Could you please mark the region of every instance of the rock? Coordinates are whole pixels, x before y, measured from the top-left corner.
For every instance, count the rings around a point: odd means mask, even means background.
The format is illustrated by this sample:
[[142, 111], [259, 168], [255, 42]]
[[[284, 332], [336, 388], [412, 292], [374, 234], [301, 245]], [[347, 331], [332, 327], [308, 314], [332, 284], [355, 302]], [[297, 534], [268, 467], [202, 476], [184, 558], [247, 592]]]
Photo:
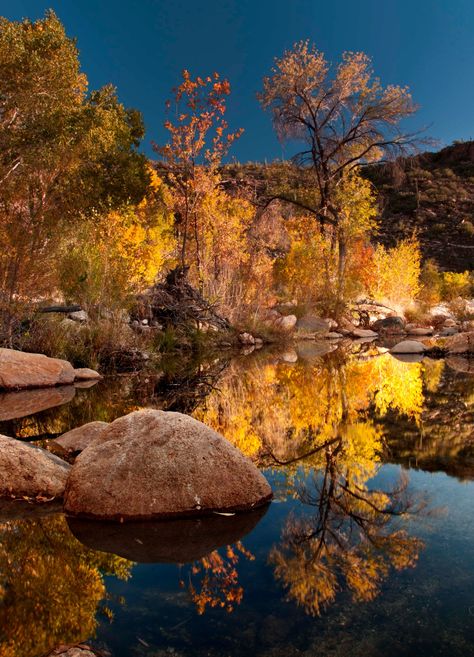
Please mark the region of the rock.
[[454, 327], [450, 327], [443, 329], [439, 334], [440, 337], [447, 337], [455, 335], [459, 333], [459, 332], [458, 328]]
[[338, 324], [337, 321], [331, 318], [324, 318], [324, 321], [327, 322], [331, 330], [337, 328]]
[[325, 337], [329, 339], [339, 339], [343, 337], [344, 336], [340, 333], [336, 332], [331, 331], [333, 332], [328, 333]]
[[416, 336], [425, 336], [432, 335], [433, 333], [433, 327], [417, 327], [409, 330], [409, 335]]
[[149, 322], [149, 320], [147, 319], [143, 319], [141, 322], [142, 326], [148, 326]]
[[474, 331], [462, 333], [446, 338], [444, 342], [444, 347], [447, 352], [451, 354], [474, 354]]
[[264, 343], [263, 339], [259, 338], [260, 337], [255, 337], [255, 346], [258, 348], [262, 347]]
[[239, 334], [238, 338], [241, 345], [254, 345], [255, 343], [255, 338], [250, 333], [246, 332]]
[[311, 362], [337, 349], [337, 345], [329, 341], [325, 341], [299, 342], [296, 347], [298, 358], [306, 361]]
[[103, 378], [98, 372], [92, 369], [88, 368], [75, 368], [74, 371], [75, 381], [82, 381], [99, 380]]
[[374, 338], [378, 337], [378, 335], [375, 331], [368, 329], [363, 329], [355, 328], [352, 332], [352, 336], [358, 338]]
[[58, 647], [51, 652], [46, 655], [46, 657], [97, 657], [105, 653], [99, 653], [94, 650], [86, 644], [76, 644], [74, 645], [62, 645]]
[[445, 361], [447, 366], [456, 371], [464, 373], [474, 374], [474, 360], [465, 358], [460, 356], [449, 356]]
[[390, 353], [397, 354], [418, 354], [426, 352], [426, 347], [421, 342], [413, 340], [406, 340], [399, 343], [390, 349]]
[[292, 331], [297, 322], [297, 317], [294, 315], [286, 315], [288, 316], [283, 316], [275, 321], [275, 326], [282, 330], [286, 332]]
[[304, 316], [297, 320], [296, 324], [296, 328], [298, 333], [309, 334], [324, 334], [330, 331], [331, 327], [330, 323], [326, 320], [314, 315], [309, 314]]
[[79, 541], [94, 551], [108, 552], [139, 563], [190, 563], [198, 560], [222, 546], [234, 544], [254, 528], [268, 510], [268, 504], [249, 512], [226, 516], [216, 514], [198, 518], [185, 518], [129, 523], [124, 524], [74, 518], [68, 518], [68, 524], [72, 532]]
[[439, 304], [430, 309], [429, 314], [433, 317], [437, 317], [447, 319], [453, 319], [452, 313], [446, 304]]
[[449, 318], [444, 321], [443, 325], [445, 328], [449, 328], [454, 327], [457, 325], [455, 320], [451, 318]]
[[405, 331], [405, 324], [404, 320], [400, 317], [396, 316], [389, 316], [378, 320], [373, 323], [371, 328], [378, 333], [389, 334], [403, 334]]
[[80, 310], [68, 314], [68, 318], [77, 322], [84, 323], [88, 321], [89, 317], [86, 311], [82, 310]]
[[104, 431], [109, 425], [109, 423], [98, 421], [94, 421], [75, 428], [67, 432], [58, 438], [54, 439], [52, 442], [60, 446], [67, 452], [82, 452], [85, 448], [97, 443]]
[[280, 356], [281, 360], [284, 362], [289, 363], [294, 363], [298, 361], [298, 356], [297, 352], [293, 349], [283, 352]]
[[7, 497], [26, 497], [33, 498], [42, 497], [49, 498], [62, 496], [71, 467], [69, 464], [45, 450], [27, 443], [15, 439], [0, 435], [0, 496]]
[[272, 496], [271, 488], [265, 478], [250, 460], [215, 431], [191, 417], [178, 413], [146, 409], [131, 413], [112, 422], [101, 436], [100, 443], [89, 447], [79, 455], [71, 471], [66, 488], [64, 509], [71, 515], [84, 517], [117, 520], [132, 520], [208, 514], [212, 512], [235, 512], [253, 509], [268, 502]]
[[71, 364], [64, 360], [50, 358], [44, 355], [23, 352], [10, 349], [0, 348], [0, 389], [9, 390], [27, 388], [54, 386], [64, 384], [71, 384], [74, 380], [74, 370]]
[[402, 362], [409, 363], [413, 363], [422, 362], [424, 358], [424, 353], [391, 353], [391, 357]]
[[71, 385], [52, 388], [25, 390], [0, 394], [0, 421], [5, 421], [25, 417], [47, 409], [59, 406], [67, 403], [71, 401], [75, 394], [75, 387]]

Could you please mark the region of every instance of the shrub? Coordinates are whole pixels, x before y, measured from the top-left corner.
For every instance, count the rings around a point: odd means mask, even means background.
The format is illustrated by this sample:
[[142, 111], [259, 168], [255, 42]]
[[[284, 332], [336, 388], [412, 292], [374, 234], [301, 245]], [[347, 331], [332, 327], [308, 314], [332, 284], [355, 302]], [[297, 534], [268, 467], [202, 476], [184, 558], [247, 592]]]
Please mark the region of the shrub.
[[442, 275], [442, 284], [441, 288], [442, 292], [442, 298], [448, 301], [455, 299], [458, 297], [470, 297], [474, 291], [474, 278], [472, 272], [466, 271], [461, 273], [453, 272], [444, 272]]
[[374, 299], [385, 302], [392, 306], [404, 308], [417, 297], [420, 290], [421, 256], [419, 243], [414, 237], [402, 241], [392, 249], [386, 249], [382, 244], [376, 247], [373, 258], [373, 281], [368, 291]]

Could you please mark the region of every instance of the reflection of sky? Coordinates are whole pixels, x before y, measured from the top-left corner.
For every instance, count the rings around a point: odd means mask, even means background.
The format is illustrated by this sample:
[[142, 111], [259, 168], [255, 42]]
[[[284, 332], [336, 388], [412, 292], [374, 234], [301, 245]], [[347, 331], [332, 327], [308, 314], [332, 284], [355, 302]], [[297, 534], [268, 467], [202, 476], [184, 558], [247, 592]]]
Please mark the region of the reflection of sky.
[[[174, 647], [178, 654], [195, 654], [236, 655], [263, 654], [268, 648], [278, 646], [284, 654], [293, 645], [302, 650], [319, 647], [317, 654], [334, 654], [323, 651], [336, 643], [358, 656], [362, 631], [367, 656], [398, 657], [402, 655], [474, 655], [474, 617], [470, 614], [474, 609], [474, 483], [463, 483], [442, 473], [431, 474], [419, 471], [410, 471], [410, 491], [426, 495], [437, 512], [418, 524], [416, 518], [410, 531], [425, 540], [426, 546], [415, 569], [393, 574], [383, 586], [382, 593], [371, 603], [352, 604], [345, 593], [340, 594], [336, 603], [319, 619], [308, 617], [291, 602], [285, 602], [282, 590], [275, 582], [267, 560], [269, 549], [278, 542], [282, 526], [290, 510], [297, 512], [299, 504], [294, 500], [273, 504], [258, 526], [242, 542], [256, 556], [255, 561], [240, 560], [238, 568], [239, 580], [245, 591], [242, 603], [230, 614], [212, 609], [201, 616], [197, 615], [184, 590], [178, 587], [178, 567], [163, 565], [139, 565], [134, 568], [133, 577], [126, 583], [110, 579], [107, 588], [112, 595], [125, 595], [126, 606], [115, 606], [116, 618], [112, 626], [105, 623], [100, 627], [99, 638], [107, 643], [117, 657], [129, 655], [132, 646], [138, 646], [137, 636], [156, 649]], [[370, 483], [374, 487], [388, 489], [396, 483], [400, 474], [400, 466], [385, 465]]]

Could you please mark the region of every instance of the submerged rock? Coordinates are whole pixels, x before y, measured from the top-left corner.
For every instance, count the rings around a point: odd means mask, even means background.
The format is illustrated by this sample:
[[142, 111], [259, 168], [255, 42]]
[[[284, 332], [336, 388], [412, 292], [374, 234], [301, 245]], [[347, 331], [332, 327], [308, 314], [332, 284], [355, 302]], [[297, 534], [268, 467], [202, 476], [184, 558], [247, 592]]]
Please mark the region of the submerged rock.
[[111, 553], [139, 563], [186, 563], [195, 561], [224, 545], [230, 545], [241, 539], [253, 529], [268, 510], [268, 504], [250, 512], [227, 516], [213, 515], [200, 518], [185, 518], [156, 521], [121, 523], [102, 523], [96, 520], [87, 520], [75, 518], [68, 518], [69, 527], [77, 539], [90, 549]]
[[46, 387], [73, 383], [75, 377], [72, 365], [64, 360], [48, 357], [44, 355], [22, 352], [10, 349], [0, 348], [0, 389], [7, 390], [40, 387]]
[[259, 506], [271, 500], [272, 492], [268, 482], [252, 462], [215, 431], [191, 417], [177, 413], [147, 409], [131, 413], [112, 422], [101, 436], [100, 444], [93, 445], [79, 455], [71, 471], [65, 494], [65, 511], [72, 515], [92, 518], [120, 520], [134, 520], [205, 514], [215, 511], [226, 512], [246, 511]]
[[395, 345], [389, 351], [394, 354], [418, 354], [423, 353], [427, 350], [424, 344], [418, 341], [412, 340], [405, 340]]
[[47, 451], [37, 447], [6, 436], [0, 435], [0, 496], [7, 497], [24, 497], [35, 498], [42, 497], [49, 498], [62, 496], [71, 467], [68, 463]]
[[97, 443], [100, 440], [104, 430], [108, 428], [109, 423], [98, 421], [94, 422], [91, 422], [71, 430], [67, 432], [58, 438], [54, 439], [52, 442], [59, 445], [61, 447], [66, 451], [71, 453], [83, 451], [85, 448]]

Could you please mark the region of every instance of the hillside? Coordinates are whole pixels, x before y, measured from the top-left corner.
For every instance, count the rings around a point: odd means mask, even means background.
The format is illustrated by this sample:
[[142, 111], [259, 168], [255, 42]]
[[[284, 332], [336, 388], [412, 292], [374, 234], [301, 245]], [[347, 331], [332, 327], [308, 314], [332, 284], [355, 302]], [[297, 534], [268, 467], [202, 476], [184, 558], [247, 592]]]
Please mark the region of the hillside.
[[[364, 174], [377, 189], [381, 212], [381, 225], [375, 240], [391, 247], [400, 239], [410, 236], [416, 231], [420, 240], [424, 259], [434, 259], [442, 270], [461, 271], [474, 268], [474, 142], [455, 143], [437, 152], [428, 152], [388, 165], [369, 165], [364, 170]], [[246, 188], [253, 201], [262, 202], [283, 189], [286, 196], [304, 185], [294, 168], [288, 162], [275, 162], [270, 164], [249, 163], [243, 164], [235, 163], [224, 166], [228, 187]]]
[[425, 260], [432, 257], [443, 270], [461, 271], [474, 268], [474, 142], [452, 144], [438, 152], [422, 154], [404, 161], [401, 166], [376, 165], [365, 168], [365, 176], [372, 181], [378, 191], [382, 212], [382, 221], [378, 239], [390, 247], [399, 239], [417, 231]]

